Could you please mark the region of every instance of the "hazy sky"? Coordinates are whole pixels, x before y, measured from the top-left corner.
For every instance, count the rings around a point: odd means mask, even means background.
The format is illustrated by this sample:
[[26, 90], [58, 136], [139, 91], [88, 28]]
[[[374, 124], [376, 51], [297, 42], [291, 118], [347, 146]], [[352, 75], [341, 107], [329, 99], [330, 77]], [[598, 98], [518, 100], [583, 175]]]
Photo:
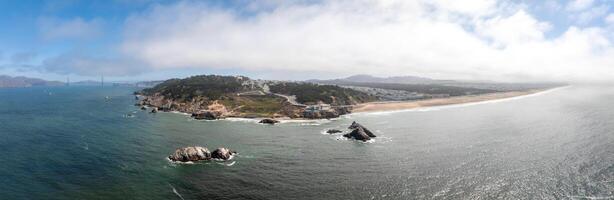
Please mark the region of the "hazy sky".
[[359, 74], [369, 74], [383, 76], [417, 75], [436, 78], [514, 81], [614, 81], [614, 0], [525, 0], [509, 1], [487, 0], [386, 0], [282, 1], [273, 0], [251, 1], [174, 1], [126, 0], [76, 1], [2, 0], [0, 6], [0, 74], [22, 75], [61, 80], [68, 76], [75, 80], [96, 78], [103, 74], [108, 80], [148, 80], [187, 76], [195, 74], [241, 74], [259, 78], [286, 79], [328, 78]]

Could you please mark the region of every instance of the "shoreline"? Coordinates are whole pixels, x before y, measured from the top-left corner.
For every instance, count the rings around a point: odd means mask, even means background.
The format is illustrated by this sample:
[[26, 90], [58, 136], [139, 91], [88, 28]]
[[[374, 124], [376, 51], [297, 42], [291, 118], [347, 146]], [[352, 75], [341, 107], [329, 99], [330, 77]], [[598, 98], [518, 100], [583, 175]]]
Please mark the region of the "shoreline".
[[[477, 95], [470, 95], [442, 98], [427, 99], [411, 101], [383, 101], [358, 104], [353, 107], [352, 112], [347, 115], [362, 113], [385, 112], [394, 111], [412, 110], [412, 109], [432, 107], [453, 105], [457, 105], [475, 103], [492, 101], [510, 99], [542, 93], [566, 87], [568, 86], [562, 86], [564, 87], [559, 87], [543, 89], [536, 89], [521, 91], [516, 91], [492, 93]], [[326, 120], [336, 120], [346, 115], [341, 115], [339, 117], [328, 119], [324, 118], [320, 119], [301, 118], [279, 117], [256, 117], [252, 118], [248, 117], [230, 116], [214, 120], [201, 120], [204, 121], [249, 121], [258, 122], [259, 120], [269, 118], [278, 120], [283, 123], [301, 122], [304, 123], [321, 121]], [[192, 114], [179, 111], [169, 111], [167, 112], [161, 111], [161, 113], [171, 113], [189, 116]], [[149, 108], [149, 105], [143, 105]]]
[[548, 91], [559, 88], [561, 87], [555, 87], [557, 88], [537, 89], [521, 91], [516, 91], [492, 93], [477, 95], [469, 95], [453, 97], [441, 98], [428, 99], [412, 101], [377, 102], [372, 102], [355, 105], [351, 113], [361, 113], [393, 111], [407, 110], [419, 108], [453, 105], [482, 102], [505, 99], [530, 95]]

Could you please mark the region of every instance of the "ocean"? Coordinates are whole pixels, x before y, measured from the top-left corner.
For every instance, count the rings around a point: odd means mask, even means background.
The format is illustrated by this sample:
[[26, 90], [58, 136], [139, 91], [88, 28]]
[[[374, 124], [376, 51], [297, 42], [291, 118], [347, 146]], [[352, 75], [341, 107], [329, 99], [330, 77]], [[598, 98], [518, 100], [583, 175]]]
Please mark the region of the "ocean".
[[[614, 199], [614, 89], [609, 87], [571, 86], [524, 97], [463, 105], [423, 108], [398, 112], [358, 113], [333, 120], [291, 121], [272, 126], [259, 124], [254, 120], [235, 119], [212, 121], [197, 121], [178, 113], [148, 113], [134, 106], [133, 87], [65, 87], [0, 89], [0, 199], [303, 199]], [[235, 158], [225, 162], [209, 161], [190, 164], [174, 164], [165, 159], [178, 147], [198, 145], [210, 148], [227, 147], [240, 152]], [[365, 143], [323, 133], [330, 128], [345, 130], [355, 120], [378, 134], [374, 141]]]

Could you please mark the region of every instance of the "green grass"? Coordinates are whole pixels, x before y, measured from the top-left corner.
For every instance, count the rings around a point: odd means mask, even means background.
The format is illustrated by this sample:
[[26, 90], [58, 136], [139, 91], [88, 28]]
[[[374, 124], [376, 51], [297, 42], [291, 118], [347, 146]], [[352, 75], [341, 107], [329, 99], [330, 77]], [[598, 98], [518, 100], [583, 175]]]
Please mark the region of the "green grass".
[[279, 112], [282, 108], [282, 104], [285, 99], [275, 96], [235, 96], [230, 98], [226, 98], [223, 100], [218, 101], [227, 107], [227, 108], [232, 109], [238, 108], [236, 111], [250, 115], [270, 115]]

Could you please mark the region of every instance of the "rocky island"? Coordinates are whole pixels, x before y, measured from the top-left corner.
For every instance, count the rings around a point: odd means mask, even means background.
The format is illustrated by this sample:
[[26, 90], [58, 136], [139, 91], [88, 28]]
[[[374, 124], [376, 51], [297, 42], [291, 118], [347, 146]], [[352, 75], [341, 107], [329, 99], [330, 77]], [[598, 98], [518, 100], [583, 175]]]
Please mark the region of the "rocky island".
[[[335, 118], [341, 115], [350, 113], [353, 105], [378, 100], [375, 96], [354, 90], [333, 85], [326, 85], [311, 83], [255, 80], [242, 76], [199, 75], [183, 79], [171, 79], [163, 82], [151, 88], [144, 89], [135, 93], [140, 98], [136, 105], [150, 107], [154, 110], [163, 112], [176, 111], [190, 114], [196, 119], [212, 120], [230, 117], [253, 118], [305, 118], [310, 119]], [[264, 121], [263, 123], [274, 124], [274, 121]]]
[[190, 162], [208, 160], [214, 159], [223, 160], [229, 160], [236, 152], [226, 148], [218, 148], [211, 153], [206, 147], [196, 146], [191, 146], [189, 147], [179, 148], [175, 150], [175, 151], [172, 155], [168, 156], [169, 160], [177, 162]]

